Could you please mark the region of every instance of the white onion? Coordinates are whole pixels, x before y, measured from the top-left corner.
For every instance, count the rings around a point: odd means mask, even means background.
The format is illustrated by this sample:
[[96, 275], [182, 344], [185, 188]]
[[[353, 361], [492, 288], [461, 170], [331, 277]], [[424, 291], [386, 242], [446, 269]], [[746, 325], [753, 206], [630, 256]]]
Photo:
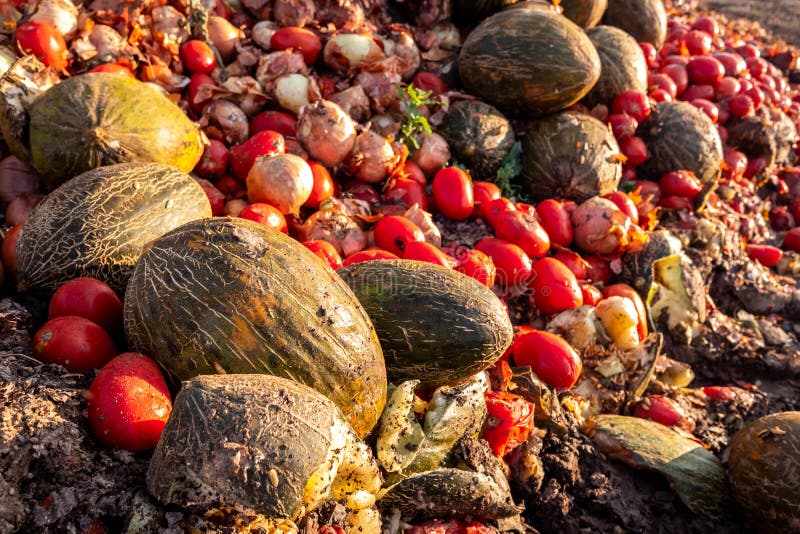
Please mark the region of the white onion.
[[39, 179], [37, 174], [27, 165], [16, 157], [12, 155], [0, 160], [0, 209], [4, 208], [22, 193], [32, 193], [38, 190], [39, 184]]
[[371, 36], [356, 34], [338, 34], [327, 42], [323, 52], [323, 57], [326, 64], [333, 69], [340, 72], [346, 72], [358, 69], [365, 65], [384, 59], [385, 54]]
[[297, 126], [297, 138], [312, 158], [330, 168], [341, 163], [348, 157], [356, 141], [356, 131], [354, 122], [337, 104], [325, 100], [321, 100], [303, 108], [299, 115]]
[[248, 197], [251, 202], [262, 202], [270, 204], [277, 208], [284, 214], [298, 214], [300, 208], [310, 195], [314, 184], [313, 175], [311, 169], [305, 160], [292, 154], [281, 154], [273, 156], [262, 156], [256, 159], [246, 179]]
[[78, 10], [74, 4], [68, 0], [40, 0], [29, 20], [44, 22], [54, 26], [61, 33], [65, 40], [69, 41], [74, 35], [77, 29]]
[[309, 91], [311, 88], [311, 80], [307, 76], [300, 74], [287, 74], [280, 77], [275, 81], [274, 94], [275, 97], [281, 107], [298, 115], [302, 107], [310, 104], [309, 95]]
[[397, 164], [398, 160], [390, 143], [377, 133], [367, 130], [358, 135], [352, 152], [349, 159], [352, 174], [362, 181], [370, 183], [376, 183], [385, 179]]
[[419, 166], [425, 174], [431, 176], [446, 165], [450, 158], [450, 154], [449, 147], [445, 139], [436, 133], [430, 135], [423, 138], [420, 147], [412, 155], [411, 160]]

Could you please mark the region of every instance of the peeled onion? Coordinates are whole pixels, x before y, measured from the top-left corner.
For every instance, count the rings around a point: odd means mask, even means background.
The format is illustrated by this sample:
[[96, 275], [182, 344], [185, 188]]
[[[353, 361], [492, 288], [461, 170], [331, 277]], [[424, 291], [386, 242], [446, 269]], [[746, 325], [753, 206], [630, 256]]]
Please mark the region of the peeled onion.
[[338, 34], [328, 41], [323, 52], [323, 57], [326, 64], [333, 69], [340, 72], [348, 72], [385, 58], [385, 54], [371, 36], [356, 34]]
[[397, 158], [391, 145], [386, 139], [374, 132], [367, 130], [358, 135], [349, 161], [353, 175], [363, 181], [370, 183], [376, 183], [385, 179], [397, 164]]
[[244, 33], [223, 17], [215, 16], [209, 16], [207, 26], [209, 37], [219, 52], [224, 61], [228, 62], [235, 53], [237, 43], [244, 37]]
[[281, 154], [273, 156], [262, 156], [256, 159], [246, 179], [248, 197], [251, 202], [262, 202], [270, 204], [277, 208], [284, 214], [298, 214], [300, 208], [310, 195], [314, 184], [312, 171], [308, 164], [301, 158], [292, 154]]
[[303, 107], [299, 115], [297, 126], [297, 135], [298, 139], [311, 157], [329, 168], [342, 163], [348, 156], [352, 150], [356, 140], [356, 134], [355, 125], [350, 116], [334, 103], [324, 99]]
[[22, 193], [32, 193], [38, 190], [39, 183], [39, 179], [37, 174], [26, 164], [15, 156], [11, 155], [0, 161], [0, 209], [4, 208]]
[[621, 252], [627, 241], [627, 236], [632, 226], [630, 220], [612, 201], [598, 197], [593, 197], [578, 206], [572, 214], [571, 219], [574, 229], [574, 237], [576, 245], [582, 250], [591, 254], [604, 255], [611, 255]]
[[423, 138], [420, 147], [412, 155], [411, 160], [419, 166], [426, 175], [432, 175], [445, 166], [450, 158], [450, 154], [449, 147], [445, 139], [438, 134], [434, 133]]
[[275, 97], [281, 107], [295, 114], [299, 113], [302, 107], [308, 105], [310, 102], [309, 94], [312, 89], [312, 82], [310, 78], [305, 75], [294, 73], [281, 76], [275, 81], [274, 94]]

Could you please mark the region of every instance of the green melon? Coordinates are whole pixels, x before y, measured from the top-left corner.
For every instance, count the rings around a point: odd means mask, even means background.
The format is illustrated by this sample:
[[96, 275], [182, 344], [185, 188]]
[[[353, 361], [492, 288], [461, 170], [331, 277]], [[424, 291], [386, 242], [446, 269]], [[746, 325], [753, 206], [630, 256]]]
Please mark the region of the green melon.
[[611, 26], [598, 26], [586, 31], [588, 35], [598, 52], [602, 67], [600, 78], [584, 100], [589, 107], [599, 104], [610, 105], [614, 98], [620, 94], [627, 91], [647, 92], [647, 63], [641, 48], [634, 38], [622, 30]]
[[635, 38], [637, 42], [648, 42], [659, 48], [665, 43], [667, 31], [667, 23], [666, 10], [662, 0], [608, 0], [608, 5], [602, 20], [603, 24], [617, 27], [625, 31]]
[[563, 15], [582, 28], [587, 29], [596, 26], [600, 21], [608, 5], [608, 0], [561, 0], [559, 4], [563, 11]]

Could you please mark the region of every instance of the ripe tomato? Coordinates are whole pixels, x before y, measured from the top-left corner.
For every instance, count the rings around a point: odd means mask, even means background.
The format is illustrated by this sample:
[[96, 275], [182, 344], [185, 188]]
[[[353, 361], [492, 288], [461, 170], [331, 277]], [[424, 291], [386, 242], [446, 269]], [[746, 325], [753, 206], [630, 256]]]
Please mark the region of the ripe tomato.
[[553, 256], [553, 258], [559, 261], [567, 267], [575, 276], [577, 280], [585, 280], [587, 275], [587, 269], [589, 266], [585, 260], [577, 253], [568, 249], [559, 249]]
[[486, 220], [493, 229], [499, 220], [506, 212], [513, 211], [517, 209], [513, 202], [502, 196], [501, 198], [495, 199], [488, 202], [484, 210]]
[[581, 291], [574, 273], [566, 266], [555, 258], [547, 257], [535, 262], [532, 267], [531, 286], [532, 290], [531, 299], [537, 309], [546, 315], [553, 315], [569, 309], [577, 308], [583, 304]]
[[200, 114], [208, 103], [212, 100], [210, 93], [203, 92], [204, 86], [216, 86], [214, 80], [206, 74], [198, 73], [191, 76], [186, 92], [186, 99], [190, 110], [196, 114]]
[[723, 65], [726, 75], [732, 77], [737, 77], [743, 74], [747, 70], [747, 65], [743, 57], [737, 53], [731, 52], [715, 52], [712, 56], [716, 59]]
[[511, 211], [502, 215], [495, 226], [495, 233], [497, 237], [511, 242], [517, 245], [531, 258], [543, 258], [550, 250], [550, 239], [544, 228], [538, 223], [534, 217], [521, 211]]
[[210, 139], [209, 144], [205, 149], [204, 153], [201, 159], [194, 168], [193, 172], [203, 178], [209, 179], [223, 176], [227, 170], [228, 165], [230, 158], [230, 154], [225, 144], [217, 139]]
[[569, 390], [577, 381], [582, 371], [582, 363], [577, 353], [562, 337], [549, 332], [534, 330], [520, 336], [515, 343], [514, 354], [514, 360], [517, 366], [530, 366], [538, 377], [547, 384], [561, 391]]
[[266, 110], [255, 115], [249, 122], [249, 130], [251, 137], [262, 131], [269, 130], [277, 132], [286, 137], [296, 137], [296, 122], [295, 118], [288, 114], [280, 111]]
[[627, 194], [621, 191], [615, 191], [603, 197], [604, 198], [610, 200], [626, 215], [630, 218], [632, 223], [638, 224], [639, 218], [637, 207]]
[[562, 247], [566, 247], [570, 245], [573, 239], [573, 227], [571, 223], [570, 216], [564, 203], [560, 201], [552, 199], [548, 199], [539, 203], [535, 209], [542, 227], [543, 227], [551, 242]]
[[35, 334], [33, 340], [33, 356], [43, 362], [61, 365], [71, 372], [80, 373], [85, 373], [95, 368], [101, 367], [118, 353], [115, 346], [109, 334], [99, 325], [85, 318], [76, 316], [61, 316], [46, 322]]
[[731, 98], [737, 95], [741, 90], [741, 84], [737, 79], [729, 76], [727, 76], [722, 79], [717, 87], [716, 94], [717, 100], [723, 100]]
[[716, 93], [714, 86], [706, 84], [690, 85], [685, 92], [684, 91], [680, 98], [684, 101], [690, 102], [693, 100], [701, 98], [708, 100], [713, 100], [714, 96]]
[[[504, 353], [498, 361], [503, 361], [507, 363], [512, 358], [514, 353], [514, 349], [516, 342], [520, 337], [526, 333], [534, 330], [533, 326], [527, 325], [515, 325], [513, 328], [514, 332], [514, 336], [511, 344]], [[514, 360], [515, 366], [517, 362]]]
[[626, 113], [634, 118], [640, 123], [644, 121], [650, 114], [652, 110], [646, 94], [636, 91], [627, 91], [619, 95], [613, 100], [611, 110], [612, 114]]
[[767, 267], [773, 267], [781, 260], [783, 253], [779, 248], [767, 245], [753, 244], [748, 244], [746, 247], [746, 251], [750, 259], [758, 262]]
[[691, 200], [685, 197], [671, 196], [667, 196], [661, 198], [658, 204], [660, 207], [677, 211], [679, 210], [694, 211], [694, 206]]
[[335, 190], [335, 184], [328, 170], [321, 164], [315, 161], [309, 160], [307, 162], [312, 171], [312, 175], [314, 180], [312, 191], [309, 197], [303, 205], [305, 207], [318, 209], [321, 203], [333, 197]]
[[378, 260], [401, 259], [396, 255], [388, 251], [377, 249], [367, 249], [356, 253], [355, 253], [346, 258], [343, 262], [344, 267], [357, 263]]
[[60, 70], [65, 70], [68, 64], [67, 57], [68, 52], [66, 44], [62, 35], [55, 27], [48, 23], [40, 21], [28, 21], [19, 25], [14, 32], [14, 46], [16, 51], [23, 55], [34, 55], [47, 66]]
[[728, 401], [736, 399], [738, 388], [727, 386], [708, 386], [702, 388], [704, 394], [711, 399]]
[[610, 283], [612, 276], [611, 269], [608, 261], [598, 256], [587, 256], [582, 259], [589, 265], [587, 272], [587, 280], [606, 284]]
[[468, 249], [457, 252], [456, 256], [456, 262], [455, 270], [473, 278], [489, 288], [493, 287], [496, 276], [496, 268], [490, 257], [481, 251], [473, 249]]
[[327, 241], [321, 240], [311, 240], [305, 241], [302, 244], [316, 255], [322, 259], [334, 270], [340, 268], [342, 265], [342, 259], [335, 247]]
[[17, 271], [17, 245], [20, 233], [23, 227], [23, 223], [20, 223], [9, 229], [4, 238], [0, 250], [0, 256], [2, 259], [3, 271], [10, 276], [15, 276]]
[[711, 53], [712, 45], [712, 36], [705, 32], [700, 30], [691, 30], [684, 36], [683, 41], [691, 55], [701, 55]]
[[619, 114], [613, 114], [608, 117], [608, 123], [612, 130], [614, 137], [618, 140], [628, 138], [634, 135], [638, 126], [638, 122], [632, 117], [624, 113]]
[[482, 181], [475, 181], [473, 184], [473, 191], [474, 205], [473, 216], [477, 218], [485, 219], [485, 212], [486, 206], [490, 201], [501, 198], [501, 192], [498, 186], [494, 183]]
[[411, 241], [406, 243], [403, 252], [402, 259], [422, 261], [439, 265], [444, 267], [451, 268], [455, 265], [455, 260], [447, 254], [435, 246], [424, 241]]
[[659, 103], [666, 102], [670, 102], [674, 101], [674, 97], [666, 91], [662, 89], [656, 89], [648, 93], [648, 97], [650, 100], [652, 105]]
[[496, 281], [499, 285], [507, 287], [516, 285], [527, 284], [530, 278], [532, 265], [529, 256], [518, 246], [505, 240], [491, 237], [486, 237], [476, 243], [475, 248], [489, 256], [496, 267], [497, 276]]
[[98, 324], [113, 336], [123, 335], [123, 308], [121, 300], [109, 286], [100, 280], [88, 277], [80, 277], [71, 280], [59, 287], [54, 294], [49, 304], [48, 320], [63, 316], [79, 316]]
[[288, 227], [284, 216], [279, 209], [269, 204], [256, 202], [248, 205], [239, 212], [238, 217], [256, 222], [268, 228], [288, 234]]
[[753, 99], [749, 96], [745, 94], [740, 94], [732, 97], [728, 102], [728, 108], [731, 115], [735, 117], [745, 117], [755, 115], [755, 107]]
[[639, 45], [645, 57], [648, 67], [651, 68], [656, 67], [658, 62], [658, 52], [654, 45], [650, 43], [644, 42], [638, 42]]
[[534, 405], [520, 396], [512, 393], [496, 391], [490, 391], [485, 394], [487, 410], [487, 418], [481, 435], [489, 444], [495, 456], [503, 457], [522, 443], [527, 439], [534, 426]]
[[447, 167], [438, 171], [434, 177], [432, 185], [433, 194], [438, 211], [451, 220], [465, 220], [471, 215], [474, 208], [473, 186], [472, 181], [467, 173], [456, 167]]
[[649, 73], [647, 79], [647, 83], [649, 91], [652, 91], [657, 89], [661, 89], [667, 92], [674, 99], [677, 95], [677, 86], [674, 80], [668, 75], [664, 73]]
[[619, 146], [621, 151], [627, 159], [626, 164], [632, 166], [637, 166], [645, 162], [648, 156], [648, 152], [647, 147], [643, 139], [637, 136], [632, 136], [619, 141]]
[[603, 298], [602, 292], [595, 286], [589, 283], [582, 283], [580, 284], [584, 305], [596, 306]]
[[698, 18], [692, 23], [691, 28], [693, 30], [700, 30], [706, 33], [711, 37], [715, 37], [719, 35], [719, 26], [717, 22], [714, 18], [707, 16], [703, 16]]
[[719, 60], [711, 56], [700, 56], [690, 60], [686, 67], [690, 82], [697, 84], [705, 84], [715, 86], [720, 82], [725, 75], [725, 68]]
[[720, 118], [720, 114], [719, 109], [716, 104], [706, 99], [698, 98], [691, 101], [691, 104], [696, 107], [702, 111], [711, 119], [714, 124], [718, 123]]
[[257, 133], [240, 145], [235, 146], [230, 149], [230, 164], [233, 171], [240, 180], [245, 180], [256, 159], [261, 156], [270, 155], [276, 155], [285, 153], [285, 141], [282, 135], [274, 131], [266, 130]]
[[702, 184], [691, 171], [685, 171], [681, 170], [668, 173], [661, 177], [659, 181], [659, 186], [663, 196], [673, 196], [682, 197], [692, 201], [696, 198], [703, 188]]
[[210, 182], [208, 180], [201, 178], [196, 178], [196, 180], [204, 191], [210, 203], [212, 214], [214, 216], [219, 216], [223, 214], [225, 202], [225, 195]]
[[[800, 227], [796, 227], [788, 231], [784, 236], [782, 246], [784, 249], [796, 252], [800, 252]], [[5, 266], [5, 242], [4, 244], [4, 268]]]
[[369, 184], [360, 180], [354, 179], [342, 185], [342, 193], [366, 202], [369, 204], [376, 204], [380, 202], [381, 198], [375, 188]]
[[87, 405], [90, 426], [95, 437], [106, 446], [125, 449], [134, 452], [141, 452], [155, 447], [172, 410], [171, 397], [162, 373], [155, 361], [139, 353], [128, 352], [119, 355], [101, 369], [90, 386], [87, 395]]
[[135, 77], [134, 76], [130, 69], [122, 65], [115, 63], [104, 63], [95, 67], [88, 71], [88, 73], [99, 73], [99, 72], [123, 74], [131, 77]]
[[640, 340], [644, 340], [648, 334], [647, 317], [646, 307], [640, 296], [636, 290], [627, 284], [621, 283], [610, 285], [605, 287], [602, 293], [604, 298], [615, 296], [627, 298], [632, 301], [636, 310], [638, 316], [637, 333]]
[[404, 160], [401, 176], [404, 178], [410, 179], [416, 181], [422, 185], [423, 187], [427, 185], [427, 178], [420, 167], [414, 162], [409, 160]]
[[216, 58], [212, 49], [205, 41], [191, 39], [182, 44], [179, 51], [182, 64], [188, 72], [193, 73], [211, 74], [217, 65]]
[[402, 216], [390, 215], [381, 218], [376, 224], [373, 229], [375, 242], [379, 247], [394, 254], [399, 257], [402, 257], [406, 243], [413, 241], [425, 241], [425, 236], [421, 229], [409, 219]]
[[753, 78], [760, 79], [768, 73], [769, 66], [767, 62], [763, 58], [757, 57], [759, 58], [747, 58], [745, 61], [747, 70]]
[[421, 71], [416, 74], [412, 80], [412, 85], [416, 88], [423, 91], [430, 91], [433, 96], [438, 95], [447, 91], [447, 85], [439, 76], [433, 73]]
[[651, 420], [667, 426], [681, 426], [685, 419], [685, 414], [679, 405], [673, 399], [659, 395], [650, 395], [634, 407], [632, 416]]
[[673, 63], [661, 67], [659, 72], [667, 75], [674, 81], [676, 88], [676, 96], [682, 94], [687, 89], [689, 81], [686, 66], [679, 64]]
[[322, 43], [319, 37], [314, 33], [306, 28], [296, 27], [283, 27], [275, 31], [270, 40], [270, 45], [272, 49], [278, 51], [291, 49], [299, 51], [303, 56], [306, 65], [311, 66], [315, 63], [322, 49]]
[[418, 204], [420, 208], [426, 211], [428, 210], [428, 199], [426, 195], [424, 186], [414, 179], [408, 178], [399, 178], [389, 183], [389, 188], [385, 190], [383, 197], [385, 202], [390, 203], [401, 203], [410, 206]]

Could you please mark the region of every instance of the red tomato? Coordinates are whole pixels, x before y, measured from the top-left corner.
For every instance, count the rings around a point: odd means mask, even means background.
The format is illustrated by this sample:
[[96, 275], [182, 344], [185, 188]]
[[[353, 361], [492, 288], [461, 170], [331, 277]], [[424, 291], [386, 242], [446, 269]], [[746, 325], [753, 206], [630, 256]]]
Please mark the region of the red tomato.
[[737, 388], [728, 386], [708, 386], [702, 388], [704, 394], [710, 398], [716, 400], [721, 400], [728, 401], [736, 399], [737, 395]]
[[638, 317], [637, 330], [640, 340], [644, 340], [648, 334], [647, 317], [646, 307], [640, 296], [632, 286], [622, 283], [606, 286], [603, 290], [603, 296], [606, 298], [613, 296], [618, 296], [626, 298], [632, 301], [637, 312]]
[[488, 202], [484, 210], [486, 220], [493, 229], [499, 220], [506, 212], [513, 211], [517, 209], [513, 202], [502, 196], [501, 198], [495, 199]]
[[191, 75], [187, 90], [186, 99], [190, 110], [196, 114], [201, 114], [204, 108], [212, 99], [210, 95], [203, 92], [204, 96], [201, 96], [201, 90], [206, 86], [216, 86], [214, 81], [209, 75], [199, 73]]
[[296, 122], [295, 118], [288, 114], [280, 111], [268, 110], [259, 113], [252, 118], [249, 123], [249, 133], [252, 136], [262, 131], [269, 130], [277, 132], [286, 137], [296, 137]]
[[486, 237], [476, 243], [475, 248], [489, 256], [496, 267], [497, 275], [496, 282], [500, 285], [506, 287], [528, 283], [531, 272], [531, 261], [528, 255], [518, 246], [505, 240], [491, 237]]
[[737, 46], [734, 50], [745, 58], [757, 58], [761, 56], [760, 50], [755, 46], [751, 44], [743, 44], [745, 45]]
[[409, 219], [402, 216], [390, 215], [381, 218], [376, 224], [374, 228], [374, 236], [375, 242], [379, 247], [396, 255], [402, 257], [406, 243], [413, 241], [425, 241], [425, 236], [421, 229]]
[[731, 98], [728, 102], [728, 108], [731, 115], [735, 117], [745, 117], [755, 115], [755, 107], [753, 99], [749, 96], [745, 94], [740, 94]]
[[647, 95], [653, 105], [664, 102], [670, 102], [674, 101], [674, 97], [666, 91], [662, 89], [657, 89], [652, 91]]
[[727, 76], [737, 77], [746, 71], [747, 65], [742, 56], [736, 53], [728, 52], [715, 52], [712, 56], [722, 64]]
[[552, 199], [548, 199], [539, 203], [536, 207], [536, 213], [542, 226], [545, 230], [551, 242], [562, 247], [567, 247], [572, 243], [573, 237], [573, 229], [569, 214], [564, 203], [560, 201]]
[[389, 187], [384, 193], [383, 197], [385, 202], [390, 203], [401, 203], [410, 207], [414, 204], [418, 204], [420, 208], [426, 211], [428, 210], [428, 199], [426, 195], [424, 186], [414, 179], [406, 178], [399, 178], [389, 183]]
[[387, 251], [378, 249], [367, 249], [356, 253], [355, 253], [346, 258], [343, 262], [344, 267], [357, 263], [378, 260], [400, 259], [398, 256]]
[[485, 210], [486, 206], [490, 201], [501, 198], [501, 192], [498, 186], [494, 183], [482, 181], [475, 181], [473, 184], [473, 191], [474, 205], [473, 216], [477, 218], [485, 219]]
[[685, 35], [683, 40], [688, 50], [691, 55], [699, 55], [708, 54], [712, 48], [712, 36], [705, 32], [700, 30], [691, 30]]
[[239, 212], [238, 217], [256, 222], [268, 228], [284, 233], [288, 233], [288, 228], [286, 220], [280, 210], [269, 204], [263, 203], [251, 203]]
[[335, 247], [329, 242], [322, 240], [311, 240], [305, 241], [302, 244], [316, 255], [322, 259], [334, 270], [340, 268], [342, 265], [342, 259]]
[[440, 95], [448, 90], [446, 83], [437, 75], [430, 72], [419, 71], [412, 80], [412, 85], [416, 88], [423, 91], [430, 91], [432, 95]]
[[526, 333], [534, 330], [533, 326], [525, 325], [515, 325], [513, 328], [514, 332], [514, 336], [511, 344], [505, 351], [501, 357], [498, 361], [502, 361], [508, 363], [511, 357], [513, 357], [515, 344], [519, 337]]
[[571, 250], [562, 248], [557, 251], [552, 257], [565, 265], [575, 276], [577, 280], [586, 280], [588, 264], [579, 254]]
[[134, 452], [142, 452], [153, 448], [157, 443], [172, 410], [171, 397], [162, 373], [155, 361], [139, 353], [128, 352], [119, 355], [99, 371], [89, 388], [87, 396], [87, 405], [90, 426], [95, 437], [106, 446], [125, 449]]
[[522, 443], [527, 439], [534, 426], [534, 405], [520, 396], [508, 392], [490, 391], [485, 394], [487, 410], [487, 418], [481, 435], [489, 444], [495, 456], [503, 457]]
[[587, 280], [606, 284], [610, 283], [612, 276], [611, 269], [608, 261], [598, 256], [588, 256], [583, 258], [589, 266], [587, 270]]
[[61, 316], [46, 322], [36, 333], [33, 339], [33, 356], [43, 362], [61, 365], [71, 372], [78, 373], [86, 373], [92, 369], [101, 367], [118, 353], [115, 346], [109, 334], [99, 325], [85, 318], [76, 316]]
[[742, 91], [753, 100], [753, 108], [758, 109], [763, 104], [765, 97], [764, 92], [758, 87], [753, 86], [746, 89]]
[[698, 18], [692, 23], [691, 28], [694, 30], [700, 30], [706, 33], [711, 37], [715, 37], [719, 35], [719, 26], [717, 22], [714, 18], [707, 16], [703, 16]]
[[550, 386], [562, 391], [568, 390], [577, 382], [582, 370], [582, 363], [577, 353], [561, 336], [548, 332], [536, 330], [524, 334], [515, 342], [514, 355], [514, 362], [520, 366], [530, 366], [539, 378]]
[[316, 61], [322, 48], [322, 43], [319, 37], [314, 33], [306, 28], [296, 27], [283, 27], [275, 31], [270, 40], [270, 45], [272, 49], [278, 51], [291, 49], [299, 51], [303, 56], [305, 62], [308, 66], [312, 66]]
[[454, 268], [455, 270], [473, 278], [489, 288], [493, 287], [496, 276], [496, 268], [490, 257], [481, 251], [473, 249], [467, 249], [460, 252], [456, 255], [457, 264]]
[[203, 178], [209, 179], [223, 176], [227, 170], [228, 165], [230, 158], [230, 154], [224, 143], [215, 139], [210, 139], [209, 144], [205, 149], [204, 153], [201, 159], [194, 168], [193, 172]]
[[14, 32], [14, 49], [22, 55], [32, 55], [36, 57], [46, 65], [58, 70], [65, 70], [68, 64], [67, 57], [68, 52], [66, 44], [62, 35], [55, 27], [48, 23], [40, 21], [28, 21], [19, 25]]
[[427, 185], [427, 178], [421, 168], [417, 164], [410, 160], [407, 160], [403, 162], [402, 177], [416, 181], [423, 187]]
[[516, 210], [524, 213], [532, 217], [538, 221], [538, 216], [536, 212], [536, 208], [532, 205], [527, 203], [517, 202], [513, 205], [515, 205]]
[[19, 239], [19, 235], [23, 227], [23, 223], [20, 223], [9, 229], [4, 238], [0, 250], [0, 256], [2, 259], [3, 271], [10, 276], [15, 276], [17, 269], [17, 244]]
[[210, 203], [212, 214], [214, 216], [219, 216], [223, 214], [225, 202], [225, 195], [210, 182], [208, 180], [201, 178], [195, 178], [204, 191]]
[[658, 52], [654, 45], [650, 43], [644, 42], [640, 42], [639, 45], [645, 57], [648, 67], [652, 68], [656, 66], [658, 62]]
[[691, 101], [691, 104], [699, 109], [705, 113], [715, 124], [719, 122], [720, 113], [719, 112], [719, 108], [712, 102], [706, 99], [699, 98]]
[[691, 171], [685, 171], [681, 170], [668, 173], [661, 177], [659, 181], [659, 186], [663, 196], [673, 196], [682, 197], [692, 201], [696, 198], [703, 188], [702, 184]]
[[582, 294], [574, 273], [566, 266], [555, 258], [547, 257], [535, 262], [532, 267], [531, 286], [532, 290], [531, 299], [537, 309], [546, 315], [553, 315], [569, 309], [573, 309], [583, 305]]
[[584, 305], [596, 306], [603, 298], [601, 291], [595, 286], [589, 283], [582, 283], [580, 286], [581, 288]]
[[180, 56], [182, 64], [188, 72], [193, 73], [211, 74], [217, 65], [216, 59], [212, 48], [204, 41], [192, 39], [183, 43], [180, 48]]
[[768, 73], [768, 63], [764, 59], [759, 57], [760, 58], [747, 58], [745, 61], [748, 71], [753, 78], [760, 79]]
[[465, 220], [471, 215], [474, 207], [473, 184], [468, 174], [457, 167], [445, 167], [437, 172], [433, 179], [432, 188], [433, 194], [438, 211], [451, 220]]
[[[784, 236], [782, 246], [784, 249], [796, 252], [800, 252], [800, 227], [796, 227], [788, 231]], [[4, 267], [5, 265], [5, 242], [4, 245], [4, 252], [3, 256], [4, 260]]]
[[676, 90], [676, 96], [682, 94], [687, 89], [689, 81], [688, 77], [688, 73], [685, 65], [677, 64], [674, 63], [661, 67], [660, 72], [667, 75], [675, 82]]
[[500, 217], [495, 227], [495, 233], [497, 237], [513, 243], [521, 248], [530, 258], [540, 258], [545, 256], [550, 248], [550, 240], [546, 231], [532, 216], [520, 211], [510, 211]]
[[711, 56], [702, 56], [691, 59], [687, 66], [688, 77], [691, 82], [697, 84], [705, 84], [713, 86], [717, 85], [725, 75], [725, 68], [719, 60]]
[[245, 191], [245, 186], [236, 178], [230, 175], [225, 175], [215, 182], [214, 181], [214, 186], [224, 194], [225, 194], [226, 198], [234, 198], [242, 196]]
[[685, 419], [685, 415], [679, 405], [672, 399], [658, 395], [650, 395], [634, 407], [633, 416], [654, 421], [667, 426], [680, 426]]
[[314, 181], [311, 194], [303, 205], [305, 207], [318, 209], [321, 203], [333, 197], [335, 190], [335, 184], [328, 170], [321, 164], [315, 161], [308, 160], [307, 162], [312, 171]]
[[669, 93], [672, 98], [677, 97], [677, 86], [674, 80], [668, 75], [664, 73], [648, 73], [647, 82], [649, 91], [652, 91], [656, 89], [661, 89]]
[[[381, 198], [375, 188], [369, 184], [360, 180], [354, 179], [342, 185], [342, 193], [346, 194], [354, 198], [365, 201], [369, 204], [376, 204], [380, 202]], [[387, 202], [390, 201], [387, 197]]]
[[134, 77], [130, 69], [122, 65], [115, 63], [104, 63], [95, 67], [88, 71], [90, 73], [99, 73], [103, 72], [108, 73], [113, 73], [124, 74], [131, 77]]
[[626, 165], [637, 166], [645, 162], [649, 154], [648, 153], [647, 147], [643, 139], [637, 136], [632, 136], [625, 139], [621, 139], [619, 142], [620, 151], [627, 157]]
[[741, 84], [737, 79], [729, 76], [727, 76], [722, 79], [717, 87], [716, 94], [717, 100], [722, 100], [731, 98], [737, 95], [741, 90]]
[[637, 224], [639, 223], [639, 217], [636, 205], [634, 203], [627, 194], [621, 191], [615, 191], [603, 197], [604, 198], [610, 200], [626, 215], [630, 218], [632, 223]]
[[76, 316], [85, 318], [99, 325], [113, 336], [123, 335], [123, 308], [121, 300], [109, 286], [100, 280], [88, 277], [80, 277], [71, 280], [60, 286], [54, 294], [49, 304], [48, 319], [52, 319], [63, 316]]
[[758, 262], [767, 267], [773, 267], [781, 260], [783, 253], [781, 249], [769, 245], [751, 244], [746, 245], [746, 251], [751, 259]]
[[406, 243], [403, 252], [402, 259], [422, 261], [439, 265], [449, 268], [454, 267], [455, 260], [435, 246], [424, 241], [411, 241]]
[[691, 85], [681, 94], [680, 99], [684, 101], [690, 102], [693, 100], [701, 98], [712, 101], [716, 93], [714, 86], [700, 84], [702, 85]]
[[617, 140], [628, 138], [634, 135], [638, 126], [638, 121], [629, 115], [623, 113], [621, 114], [613, 114], [608, 117], [608, 123], [612, 130], [614, 136]]
[[646, 94], [636, 91], [627, 91], [617, 96], [612, 103], [611, 110], [612, 114], [626, 113], [634, 118], [640, 123], [644, 121], [650, 114], [652, 110]]
[[282, 135], [273, 131], [266, 130], [257, 133], [240, 145], [235, 146], [230, 149], [230, 164], [233, 171], [240, 180], [245, 180], [257, 157], [268, 155], [276, 155], [285, 153], [285, 141]]
[[692, 201], [686, 197], [672, 196], [667, 196], [661, 198], [658, 204], [659, 206], [667, 209], [693, 211], [694, 207]]

